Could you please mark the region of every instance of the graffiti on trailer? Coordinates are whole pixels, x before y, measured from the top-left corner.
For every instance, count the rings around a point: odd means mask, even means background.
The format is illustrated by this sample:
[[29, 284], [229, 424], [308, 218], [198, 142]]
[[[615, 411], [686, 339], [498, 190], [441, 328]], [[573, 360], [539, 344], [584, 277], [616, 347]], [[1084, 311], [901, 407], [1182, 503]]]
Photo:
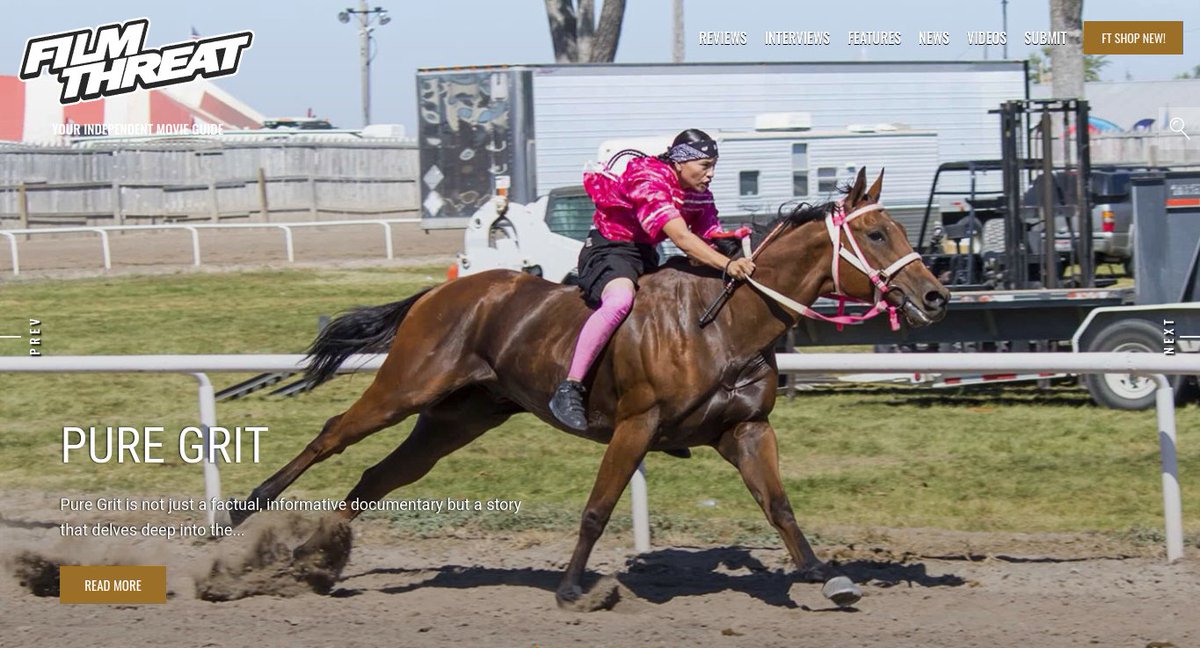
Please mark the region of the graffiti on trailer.
[[468, 217], [490, 198], [494, 176], [508, 174], [511, 157], [509, 148], [511, 103], [507, 76], [503, 73], [485, 72], [420, 78], [418, 99], [420, 152], [424, 218]]

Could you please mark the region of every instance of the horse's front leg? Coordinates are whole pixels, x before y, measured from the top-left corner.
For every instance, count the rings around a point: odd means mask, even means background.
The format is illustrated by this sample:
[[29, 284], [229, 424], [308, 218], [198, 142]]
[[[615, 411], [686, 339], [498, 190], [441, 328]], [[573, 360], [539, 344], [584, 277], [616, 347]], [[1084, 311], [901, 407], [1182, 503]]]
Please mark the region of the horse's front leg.
[[556, 598], [560, 606], [568, 607], [582, 596], [581, 579], [587, 562], [595, 543], [604, 531], [614, 507], [647, 451], [653, 437], [656, 417], [649, 414], [643, 414], [617, 422], [611, 441], [603, 457], [597, 478], [583, 514], [577, 543], [564, 577], [556, 592]]
[[784, 491], [779, 471], [776, 434], [767, 421], [743, 422], [725, 433], [718, 442], [717, 448], [721, 455], [738, 469], [745, 483], [775, 529], [779, 532], [785, 545], [796, 564], [802, 579], [825, 583], [823, 594], [839, 606], [854, 605], [861, 597], [861, 590], [849, 579], [818, 559], [797, 523], [792, 508]]

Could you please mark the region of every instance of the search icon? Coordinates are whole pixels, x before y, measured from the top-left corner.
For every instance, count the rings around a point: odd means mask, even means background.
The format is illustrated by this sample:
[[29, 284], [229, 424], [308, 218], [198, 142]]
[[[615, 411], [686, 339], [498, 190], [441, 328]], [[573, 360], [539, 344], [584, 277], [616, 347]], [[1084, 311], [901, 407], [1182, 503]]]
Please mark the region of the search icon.
[[1172, 132], [1183, 134], [1186, 139], [1190, 142], [1190, 137], [1185, 128], [1185, 121], [1181, 118], [1176, 118], [1170, 119], [1169, 128]]

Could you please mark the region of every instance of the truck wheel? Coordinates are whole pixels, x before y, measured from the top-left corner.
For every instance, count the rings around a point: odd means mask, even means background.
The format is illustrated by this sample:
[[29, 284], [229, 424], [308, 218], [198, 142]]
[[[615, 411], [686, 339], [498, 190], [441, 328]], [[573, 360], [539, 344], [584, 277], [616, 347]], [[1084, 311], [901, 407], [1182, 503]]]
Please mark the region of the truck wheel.
[[[1156, 398], [1155, 392], [1156, 386], [1151, 378], [1127, 374], [1088, 374], [1083, 377], [1083, 381], [1095, 403], [1114, 409], [1139, 410], [1154, 407]], [[1113, 323], [1102, 329], [1085, 350], [1091, 352], [1162, 352], [1162, 331], [1145, 320], [1130, 320]], [[1168, 376], [1178, 397], [1184, 395], [1185, 380], [1183, 376]]]

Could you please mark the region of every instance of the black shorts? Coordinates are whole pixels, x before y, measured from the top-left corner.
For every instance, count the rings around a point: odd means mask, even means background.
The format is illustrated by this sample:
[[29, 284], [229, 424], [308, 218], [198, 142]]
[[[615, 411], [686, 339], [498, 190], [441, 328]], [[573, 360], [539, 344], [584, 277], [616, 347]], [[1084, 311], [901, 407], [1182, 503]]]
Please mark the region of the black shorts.
[[635, 287], [640, 276], [658, 267], [659, 259], [655, 248], [647, 244], [608, 240], [597, 230], [592, 230], [585, 241], [578, 260], [578, 277], [577, 282], [583, 292], [584, 300], [593, 308], [598, 307], [604, 287], [611, 281], [618, 278], [626, 278], [634, 282]]

